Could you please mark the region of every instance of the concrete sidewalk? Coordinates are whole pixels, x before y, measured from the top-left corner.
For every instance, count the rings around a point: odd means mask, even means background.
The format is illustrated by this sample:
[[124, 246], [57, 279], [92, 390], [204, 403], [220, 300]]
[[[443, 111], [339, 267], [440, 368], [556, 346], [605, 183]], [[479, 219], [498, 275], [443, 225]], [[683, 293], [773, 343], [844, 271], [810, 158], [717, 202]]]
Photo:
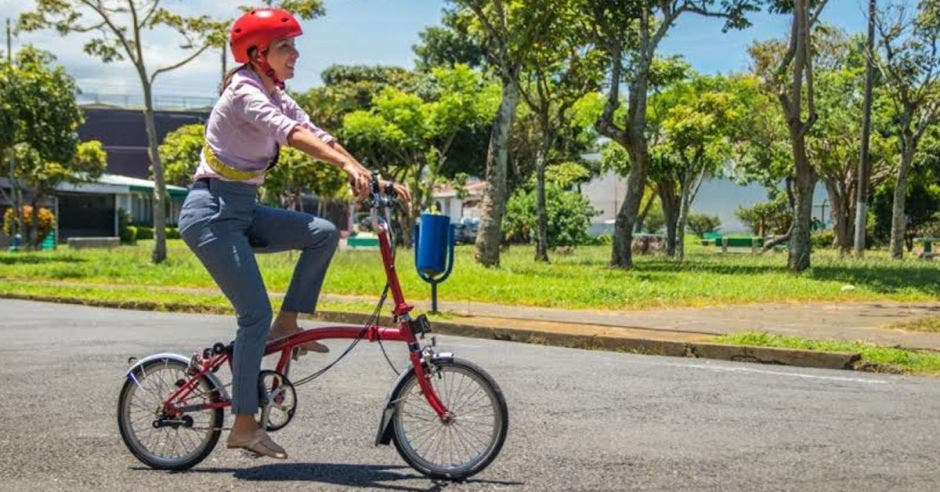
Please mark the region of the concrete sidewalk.
[[[429, 315], [434, 333], [580, 348], [836, 369], [897, 370], [865, 360], [857, 353], [717, 344], [712, 341], [716, 335], [745, 331], [756, 331], [814, 339], [869, 342], [877, 345], [940, 351], [940, 333], [910, 331], [888, 328], [891, 324], [913, 321], [930, 316], [940, 316], [940, 302], [903, 303], [883, 302], [837, 303], [828, 302], [762, 303], [694, 308], [668, 308], [630, 311], [580, 310], [515, 306], [470, 302], [440, 301], [441, 315]], [[90, 299], [8, 293], [1, 297], [39, 301], [72, 303], [129, 309], [228, 314], [232, 308], [191, 303], [167, 303]], [[321, 299], [332, 304], [312, 318], [322, 321], [361, 324], [369, 322], [369, 315], [361, 310], [363, 305], [377, 302], [377, 297], [324, 294]], [[200, 294], [220, 294], [213, 288], [152, 287], [157, 290]], [[390, 324], [391, 301], [386, 301], [379, 324]], [[430, 311], [429, 301], [417, 301], [415, 315]], [[77, 285], [68, 281], [52, 281], [50, 285]], [[122, 288], [114, 285], [95, 285], [106, 288]], [[282, 293], [270, 293], [273, 298], [283, 297]]]
[[[644, 336], [655, 339], [675, 339], [677, 335], [689, 340], [704, 340], [712, 336], [743, 331], [759, 331], [805, 338], [868, 342], [879, 345], [940, 351], [940, 333], [908, 331], [886, 328], [891, 324], [915, 320], [929, 316], [940, 316], [940, 303], [894, 303], [888, 302], [832, 303], [808, 302], [787, 304], [781, 303], [767, 303], [698, 308], [671, 308], [631, 311], [570, 310], [553, 308], [523, 307], [469, 302], [439, 301], [439, 310], [456, 316], [453, 322], [497, 327], [502, 322], [508, 327], [553, 331], [566, 329], [576, 333], [619, 332], [633, 336]], [[369, 297], [324, 295], [324, 299], [341, 302], [375, 300]], [[418, 312], [430, 311], [430, 302], [415, 302]]]

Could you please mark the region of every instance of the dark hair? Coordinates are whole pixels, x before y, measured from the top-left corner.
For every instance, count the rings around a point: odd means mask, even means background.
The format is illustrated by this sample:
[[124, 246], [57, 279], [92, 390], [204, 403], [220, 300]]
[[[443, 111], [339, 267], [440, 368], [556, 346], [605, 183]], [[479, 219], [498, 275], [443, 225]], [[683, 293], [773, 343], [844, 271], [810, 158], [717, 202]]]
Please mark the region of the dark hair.
[[[235, 73], [242, 69], [250, 67], [250, 62], [238, 66], [228, 71], [223, 78], [219, 91], [220, 95], [222, 94], [231, 82], [231, 80]], [[253, 46], [249, 48], [248, 53], [249, 57], [253, 57], [256, 47]]]

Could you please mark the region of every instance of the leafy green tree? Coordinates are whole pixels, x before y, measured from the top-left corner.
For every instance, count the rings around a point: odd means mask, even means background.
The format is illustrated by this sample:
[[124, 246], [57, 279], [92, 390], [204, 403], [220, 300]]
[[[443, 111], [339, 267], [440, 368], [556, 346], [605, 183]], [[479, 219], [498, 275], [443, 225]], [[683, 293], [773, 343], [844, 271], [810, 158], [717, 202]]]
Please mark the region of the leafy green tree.
[[420, 43], [413, 46], [412, 48], [417, 57], [415, 61], [416, 71], [428, 72], [435, 67], [453, 67], [459, 64], [463, 64], [473, 68], [481, 67], [486, 59], [482, 46], [473, 39], [469, 32], [470, 24], [468, 17], [460, 15], [457, 11], [450, 9], [444, 9], [441, 26], [429, 26], [419, 33]]
[[187, 186], [192, 182], [192, 178], [200, 161], [202, 148], [205, 144], [205, 124], [197, 123], [182, 126], [167, 134], [159, 148], [159, 154], [165, 168], [166, 181], [170, 184], [178, 186]]
[[930, 127], [935, 126], [940, 115], [940, 37], [940, 0], [919, 0], [916, 11], [912, 15], [905, 4], [893, 4], [879, 10], [875, 20], [878, 33], [877, 48], [879, 56], [875, 57], [875, 63], [884, 78], [888, 96], [891, 100], [898, 148], [901, 157], [895, 180], [890, 247], [892, 258], [902, 259], [906, 225], [906, 199], [910, 182], [909, 177], [919, 146]]
[[[905, 232], [904, 243], [908, 252], [913, 248], [914, 238], [927, 235], [939, 225], [940, 217], [940, 184], [914, 179], [909, 187], [905, 200], [908, 205], [905, 209], [907, 226]], [[894, 188], [889, 182], [875, 189], [872, 199], [872, 213], [874, 217], [873, 232], [874, 238], [879, 242], [889, 244], [891, 239], [893, 214]]]
[[407, 231], [422, 209], [428, 208], [432, 202], [432, 191], [440, 178], [440, 172], [450, 156], [456, 136], [465, 129], [485, 126], [492, 119], [499, 96], [497, 87], [484, 81], [481, 75], [463, 64], [452, 69], [436, 68], [432, 70], [432, 90], [426, 91], [429, 99], [425, 100], [415, 93], [407, 93], [389, 86], [373, 99], [373, 107], [368, 111], [355, 111], [347, 114], [343, 119], [342, 135], [354, 152], [374, 164], [378, 164], [397, 181], [409, 183], [414, 193], [414, 199], [402, 226]]
[[[549, 166], [546, 172], [547, 181], [545, 189], [547, 202], [548, 248], [571, 247], [587, 243], [589, 239], [587, 232], [591, 219], [597, 212], [590, 205], [589, 199], [580, 193], [565, 186], [572, 186], [584, 178], [574, 173], [573, 166]], [[531, 179], [528, 186], [516, 190], [509, 200], [504, 225], [504, 235], [511, 240], [528, 243], [533, 239], [532, 234], [537, 225], [535, 182]]]
[[283, 147], [277, 165], [271, 171], [266, 174], [262, 192], [266, 196], [276, 197], [280, 205], [293, 210], [303, 211], [302, 200], [302, 192], [307, 191], [313, 192], [318, 198], [319, 209], [316, 214], [322, 217], [325, 204], [329, 201], [344, 197], [346, 193], [346, 175], [336, 167], [311, 159], [305, 154], [293, 148]]
[[[163, 167], [158, 148], [159, 144], [154, 120], [152, 95], [156, 77], [184, 66], [212, 47], [225, 46], [230, 20], [215, 21], [206, 15], [188, 16], [162, 6], [160, 0], [128, 0], [118, 3], [101, 0], [35, 0], [35, 10], [21, 14], [18, 28], [28, 31], [55, 29], [61, 36], [77, 33], [94, 33], [94, 37], [85, 43], [84, 52], [106, 63], [129, 60], [140, 81], [145, 106], [144, 117], [148, 141], [148, 156], [155, 183], [153, 201], [155, 240], [152, 261], [160, 264], [166, 257], [166, 186]], [[179, 47], [183, 52], [177, 60], [155, 69], [148, 62], [143, 49], [147, 45], [146, 34], [157, 31], [174, 31], [181, 40]], [[323, 14], [322, 2], [318, 0], [285, 0], [277, 3], [307, 20]]]
[[544, 23], [531, 22], [526, 12], [539, 6], [546, 6], [547, 2], [528, 3], [521, 0], [450, 0], [454, 6], [454, 14], [468, 19], [468, 31], [474, 42], [483, 48], [487, 65], [501, 83], [501, 101], [492, 126], [487, 154], [485, 179], [487, 184], [482, 205], [481, 221], [476, 243], [476, 260], [486, 266], [499, 266], [499, 249], [502, 233], [502, 223], [507, 197], [507, 171], [509, 135], [520, 96], [520, 72], [527, 53], [535, 43], [541, 39]]
[[735, 213], [740, 220], [751, 229], [753, 233], [759, 236], [764, 236], [770, 234], [784, 234], [790, 230], [793, 218], [786, 194], [778, 193], [768, 202], [758, 203], [750, 207], [739, 206]]
[[[28, 145], [20, 145], [15, 148], [16, 158], [21, 175], [19, 179], [32, 189], [31, 208], [37, 211], [43, 199], [52, 195], [59, 184], [64, 183], [78, 184], [96, 181], [107, 168], [107, 156], [99, 141], [94, 140], [79, 143], [72, 157], [67, 162], [56, 162], [43, 159], [41, 153]], [[39, 248], [44, 236], [38, 233], [38, 225], [35, 221], [39, 216], [33, 215], [34, 222], [27, 227], [26, 241], [34, 248]]]
[[[653, 63], [660, 43], [683, 13], [712, 16], [725, 19], [725, 29], [747, 27], [746, 14], [757, 10], [761, 2], [754, 0], [687, 0], [664, 2], [656, 0], [583, 0], [578, 10], [586, 16], [597, 46], [605, 51], [610, 74], [605, 107], [597, 123], [598, 131], [626, 149], [631, 164], [627, 179], [627, 190], [616, 219], [611, 260], [612, 267], [632, 268], [632, 231], [639, 212], [650, 164], [650, 157], [646, 125], [648, 92], [650, 87]], [[622, 83], [629, 88], [625, 114], [618, 111], [624, 104], [619, 95]]]
[[[18, 184], [24, 180], [35, 187], [67, 179], [78, 178], [78, 171], [89, 171], [74, 163], [78, 142], [76, 129], [83, 121], [83, 115], [75, 99], [76, 87], [74, 81], [61, 66], [51, 67], [53, 57], [28, 45], [19, 51], [15, 64], [3, 63], [0, 68], [0, 154], [8, 163], [5, 170], [13, 185], [13, 197], [16, 231], [25, 232], [26, 244], [35, 244], [43, 238], [34, 238], [35, 222], [27, 228], [20, 213], [22, 200]], [[33, 204], [37, 204], [35, 192]]]
[[[850, 38], [838, 29], [827, 26], [817, 33], [814, 40], [817, 54], [816, 95], [820, 111], [818, 120], [807, 135], [807, 153], [818, 170], [819, 177], [824, 182], [832, 209], [834, 242], [841, 254], [847, 254], [853, 246], [855, 209], [857, 205], [858, 181], [858, 157], [861, 152], [861, 142], [858, 137], [862, 130], [859, 115], [863, 113], [866, 56], [862, 50], [863, 41], [860, 37]], [[893, 154], [889, 141], [877, 132], [869, 138], [869, 174], [867, 182], [876, 186], [890, 174]], [[876, 129], [883, 130], [886, 122], [886, 102], [883, 97], [875, 103], [879, 110], [874, 116]], [[880, 86], [881, 81], [873, 81]]]
[[791, 182], [794, 200], [792, 229], [789, 233], [788, 268], [792, 271], [802, 271], [809, 268], [811, 250], [810, 241], [813, 194], [818, 177], [818, 171], [811, 161], [807, 151], [806, 136], [818, 118], [813, 74], [814, 52], [811, 48], [811, 32], [827, 1], [795, 0], [775, 0], [771, 2], [771, 10], [792, 15], [790, 36], [787, 45], [773, 42], [752, 47], [751, 52], [755, 62], [757, 74], [762, 77], [769, 91], [775, 94], [779, 100], [788, 130], [794, 171]]
[[694, 213], [690, 213], [688, 217], [688, 227], [696, 236], [703, 237], [706, 232], [716, 232], [721, 226], [721, 221], [719, 217], [715, 215], [700, 214]]
[[598, 89], [604, 72], [603, 59], [601, 52], [588, 45], [586, 18], [576, 10], [577, 5], [574, 1], [555, 0], [546, 4], [527, 4], [527, 8], [520, 9], [521, 16], [529, 19], [527, 23], [544, 25], [540, 38], [531, 46], [522, 62], [520, 92], [531, 111], [537, 124], [541, 140], [538, 145], [535, 158], [536, 192], [536, 261], [549, 261], [547, 250], [549, 245], [545, 171], [551, 158], [550, 152], [563, 129], [569, 126], [575, 116], [572, 107], [587, 93]]
[[693, 76], [688, 80], [674, 85], [662, 96], [668, 101], [664, 104], [665, 114], [660, 118], [665, 141], [655, 148], [656, 152], [669, 155], [661, 160], [673, 164], [670, 170], [679, 190], [674, 253], [676, 259], [684, 258], [684, 237], [688, 215], [702, 181], [707, 177], [717, 175], [732, 156], [732, 143], [738, 129], [737, 122], [740, 115], [751, 110], [747, 105], [748, 99], [738, 99], [730, 81], [720, 76]]

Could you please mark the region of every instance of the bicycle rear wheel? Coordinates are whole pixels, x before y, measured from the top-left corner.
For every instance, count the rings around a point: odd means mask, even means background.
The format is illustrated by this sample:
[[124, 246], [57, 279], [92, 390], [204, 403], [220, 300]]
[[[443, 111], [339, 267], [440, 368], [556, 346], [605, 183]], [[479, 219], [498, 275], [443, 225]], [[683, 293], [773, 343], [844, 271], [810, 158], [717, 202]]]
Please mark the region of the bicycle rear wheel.
[[461, 480], [480, 472], [497, 456], [505, 440], [508, 428], [508, 409], [500, 388], [486, 372], [470, 362], [456, 360], [435, 362], [436, 369], [430, 376], [435, 392], [453, 417], [450, 421], [443, 422], [428, 404], [421, 391], [417, 378], [413, 372], [403, 380], [394, 399], [397, 403], [392, 421], [393, 429], [392, 439], [398, 452], [409, 465], [429, 477], [454, 480]]
[[[122, 439], [132, 454], [145, 464], [155, 469], [176, 470], [185, 470], [201, 462], [214, 448], [220, 436], [224, 417], [222, 408], [190, 412], [170, 418], [163, 414], [163, 403], [181, 383], [191, 378], [186, 372], [188, 364], [172, 358], [162, 357], [143, 363], [130, 372], [122, 388], [118, 403], [118, 425]], [[187, 405], [195, 405], [218, 401], [220, 397], [218, 390], [208, 379], [202, 378], [187, 399], [181, 403]]]

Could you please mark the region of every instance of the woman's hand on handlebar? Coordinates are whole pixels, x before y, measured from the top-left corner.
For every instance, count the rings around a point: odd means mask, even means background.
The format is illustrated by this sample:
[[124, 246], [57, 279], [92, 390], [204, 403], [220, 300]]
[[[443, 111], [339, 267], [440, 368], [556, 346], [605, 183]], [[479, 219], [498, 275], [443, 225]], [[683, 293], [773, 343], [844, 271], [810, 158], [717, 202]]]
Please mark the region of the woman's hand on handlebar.
[[348, 175], [350, 185], [354, 194], [357, 198], [361, 199], [367, 197], [370, 190], [370, 186], [371, 178], [369, 172], [360, 166], [351, 165], [343, 169]]
[[[391, 183], [397, 197], [402, 200], [406, 204], [411, 204], [412, 197], [409, 189], [406, 185], [399, 183]], [[383, 187], [389, 183], [387, 182], [383, 183]]]

